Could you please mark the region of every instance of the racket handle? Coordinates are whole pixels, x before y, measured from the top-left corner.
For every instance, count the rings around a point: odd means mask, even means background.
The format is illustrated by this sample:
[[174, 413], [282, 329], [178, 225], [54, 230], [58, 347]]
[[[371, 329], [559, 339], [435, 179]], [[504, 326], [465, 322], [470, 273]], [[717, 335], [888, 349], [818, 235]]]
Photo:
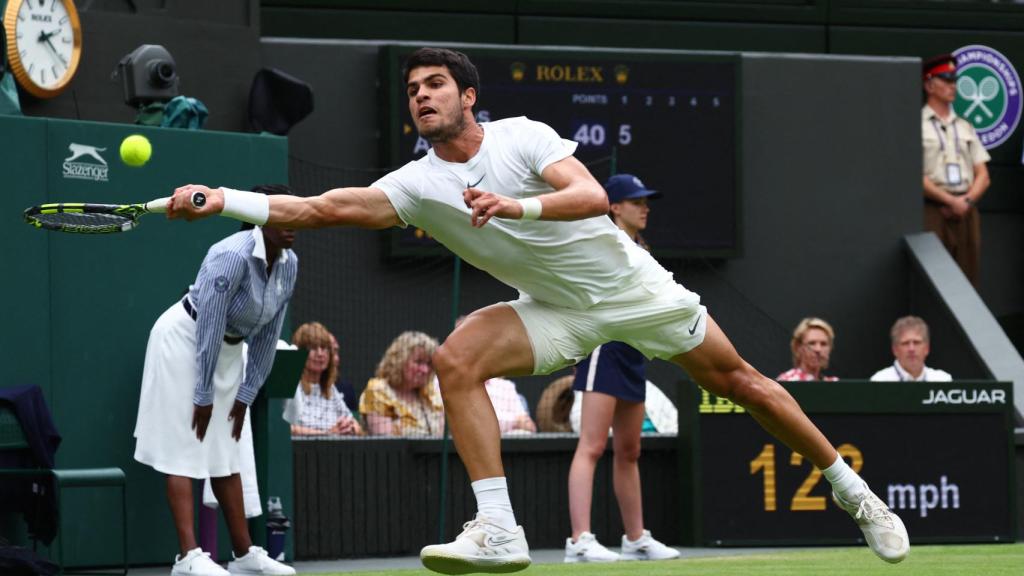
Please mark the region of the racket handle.
[[145, 207], [148, 212], [158, 213], [162, 213], [166, 212], [169, 203], [172, 197], [165, 197], [163, 198], [156, 199], [146, 203]]
[[[148, 212], [162, 213], [166, 212], [168, 204], [170, 203], [171, 197], [166, 197], [149, 201], [145, 206]], [[194, 192], [191, 197], [191, 201], [194, 207], [199, 208], [203, 207], [206, 202], [206, 195], [202, 192]]]

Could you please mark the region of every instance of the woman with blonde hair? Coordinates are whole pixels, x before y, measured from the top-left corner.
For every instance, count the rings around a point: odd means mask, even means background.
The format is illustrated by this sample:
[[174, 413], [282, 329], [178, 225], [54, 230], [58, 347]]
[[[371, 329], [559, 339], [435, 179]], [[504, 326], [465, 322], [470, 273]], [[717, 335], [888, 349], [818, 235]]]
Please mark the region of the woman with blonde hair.
[[828, 367], [834, 340], [834, 331], [830, 324], [822, 319], [814, 317], [808, 317], [801, 320], [794, 330], [791, 342], [791, 348], [793, 363], [793, 368], [779, 375], [775, 380], [782, 381], [834, 381], [839, 379], [834, 376], [825, 376], [821, 372]]
[[373, 435], [382, 435], [416, 437], [442, 435], [444, 428], [444, 415], [442, 401], [431, 358], [438, 345], [437, 340], [422, 332], [408, 331], [400, 334], [386, 350], [378, 366], [375, 377], [369, 380], [360, 400], [360, 411], [364, 416], [368, 432]]
[[332, 352], [332, 335], [320, 322], [308, 322], [297, 328], [292, 337], [293, 344], [309, 352], [295, 395], [286, 411], [287, 419], [291, 424], [292, 436], [309, 435], [355, 435], [363, 433], [360, 425], [344, 402], [344, 396], [335, 389], [334, 383], [337, 377], [338, 367]]

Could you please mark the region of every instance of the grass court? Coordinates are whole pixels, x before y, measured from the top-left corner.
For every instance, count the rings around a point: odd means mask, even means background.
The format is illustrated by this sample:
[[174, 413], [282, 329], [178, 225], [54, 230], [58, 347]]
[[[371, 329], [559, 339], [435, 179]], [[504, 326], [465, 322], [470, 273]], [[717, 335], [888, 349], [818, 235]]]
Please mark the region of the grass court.
[[[910, 576], [961, 576], [972, 575], [995, 576], [1024, 576], [1024, 543], [1010, 544], [912, 546], [910, 556], [901, 564], [889, 565], [878, 559], [865, 548], [827, 548], [812, 550], [695, 558], [656, 562], [623, 562], [607, 564], [546, 564], [534, 565], [519, 574], [543, 576], [604, 576], [641, 574], [645, 576], [863, 576], [889, 575]], [[407, 576], [435, 574], [424, 569], [405, 570], [345, 572], [344, 575], [375, 576]], [[321, 573], [325, 576], [343, 576], [336, 573]]]

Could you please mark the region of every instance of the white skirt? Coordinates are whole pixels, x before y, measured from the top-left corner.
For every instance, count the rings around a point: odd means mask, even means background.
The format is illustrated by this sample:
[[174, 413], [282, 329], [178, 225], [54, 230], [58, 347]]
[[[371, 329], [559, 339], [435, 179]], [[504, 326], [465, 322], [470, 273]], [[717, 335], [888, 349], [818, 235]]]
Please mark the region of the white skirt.
[[[262, 509], [256, 472], [253, 439], [251, 429], [251, 410], [247, 410], [243, 427], [238, 445], [240, 462], [240, 476], [242, 487], [243, 502], [246, 518], [253, 518], [262, 515]], [[217, 509], [219, 504], [213, 491], [211, 482], [208, 478], [204, 483], [202, 502], [206, 507]]]
[[196, 325], [179, 300], [162, 314], [151, 330], [146, 353], [135, 435], [136, 441], [135, 459], [163, 473], [200, 479], [229, 476], [240, 472], [238, 443], [231, 436], [232, 423], [227, 419], [241, 382], [243, 371], [243, 345], [221, 343], [212, 383], [214, 395], [212, 415], [204, 441], [200, 442], [191, 426], [194, 407], [193, 398], [198, 372], [196, 357]]

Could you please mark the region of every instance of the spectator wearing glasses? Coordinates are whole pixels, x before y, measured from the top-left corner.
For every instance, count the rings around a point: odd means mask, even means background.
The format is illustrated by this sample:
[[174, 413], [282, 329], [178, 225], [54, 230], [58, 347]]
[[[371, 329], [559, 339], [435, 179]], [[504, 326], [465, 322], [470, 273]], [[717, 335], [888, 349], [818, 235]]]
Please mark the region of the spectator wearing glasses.
[[431, 358], [438, 345], [436, 339], [422, 332], [406, 331], [395, 338], [384, 354], [378, 366], [375, 377], [369, 380], [360, 400], [360, 412], [364, 415], [367, 431], [371, 435], [417, 437], [440, 436], [444, 430], [444, 411], [441, 397]]

